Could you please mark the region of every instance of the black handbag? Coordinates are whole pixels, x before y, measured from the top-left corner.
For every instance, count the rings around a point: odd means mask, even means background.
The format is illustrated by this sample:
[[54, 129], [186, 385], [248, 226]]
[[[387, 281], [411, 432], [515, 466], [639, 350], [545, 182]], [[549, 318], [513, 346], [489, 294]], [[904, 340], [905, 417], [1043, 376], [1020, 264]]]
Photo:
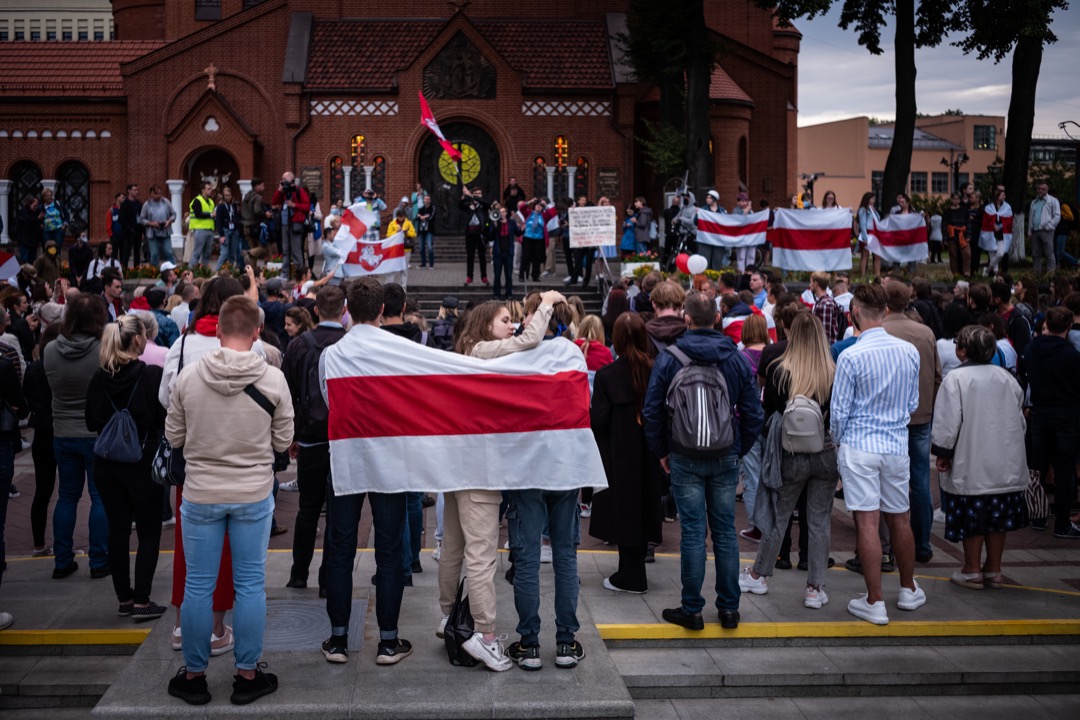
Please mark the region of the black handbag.
[[462, 647], [472, 637], [475, 631], [474, 621], [471, 612], [468, 596], [463, 594], [466, 580], [464, 577], [459, 584], [455, 600], [449, 613], [444, 633], [444, 640], [451, 665], [466, 667], [473, 667], [479, 662]]
[[[163, 433], [159, 441], [153, 460], [151, 468], [151, 477], [156, 483], [165, 488], [173, 486], [182, 486], [185, 478], [186, 466], [182, 448], [173, 448]], [[186, 338], [186, 333], [181, 339], [181, 348], [176, 376], [178, 377], [184, 365], [184, 354]]]

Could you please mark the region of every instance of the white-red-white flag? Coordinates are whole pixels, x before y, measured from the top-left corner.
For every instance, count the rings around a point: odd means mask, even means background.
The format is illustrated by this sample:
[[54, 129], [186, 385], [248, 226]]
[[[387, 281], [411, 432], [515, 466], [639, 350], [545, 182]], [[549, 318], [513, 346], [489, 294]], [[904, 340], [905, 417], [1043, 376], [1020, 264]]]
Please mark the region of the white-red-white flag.
[[455, 162], [460, 162], [461, 158], [461, 153], [443, 134], [421, 90], [418, 94], [421, 110], [421, 124], [428, 128], [438, 139], [441, 146], [451, 159]]
[[697, 212], [697, 242], [713, 246], [728, 247], [752, 247], [766, 243], [769, 215], [768, 210], [743, 215], [712, 212], [708, 210], [699, 208]]
[[850, 210], [841, 208], [813, 210], [775, 209], [773, 227], [769, 230], [768, 237], [773, 249], [773, 264], [785, 270], [822, 271], [851, 270], [852, 264], [851, 245], [852, 215]]
[[871, 252], [888, 262], [918, 262], [928, 258], [928, 237], [925, 221], [921, 213], [887, 215], [875, 221], [870, 229], [868, 247]]
[[369, 228], [379, 219], [364, 203], [358, 203], [345, 210], [341, 216], [342, 221], [332, 244], [343, 259], [334, 274], [339, 277], [355, 277], [364, 275], [383, 274], [407, 271], [407, 265], [403, 233], [398, 233], [388, 238], [371, 241], [364, 240]]
[[590, 396], [586, 364], [580, 349], [564, 338], [545, 342], [535, 349], [487, 361], [426, 347], [370, 325], [355, 325], [346, 336], [323, 352], [321, 373], [327, 405], [332, 475], [335, 494], [455, 491], [469, 489], [507, 490], [518, 489], [572, 490], [579, 487], [606, 488], [606, 476], [590, 426]]
[[6, 252], [0, 251], [0, 281], [5, 281], [13, 279], [19, 273], [20, 265], [16, 256]]

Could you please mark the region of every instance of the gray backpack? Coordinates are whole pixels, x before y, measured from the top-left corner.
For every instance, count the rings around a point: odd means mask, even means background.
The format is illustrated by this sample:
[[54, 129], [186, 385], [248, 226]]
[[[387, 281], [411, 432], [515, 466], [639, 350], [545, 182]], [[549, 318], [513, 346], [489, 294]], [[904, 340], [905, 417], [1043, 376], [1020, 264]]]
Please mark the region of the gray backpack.
[[95, 455], [100, 459], [114, 462], [131, 463], [139, 462], [143, 456], [142, 442], [135, 421], [128, 408], [139, 386], [140, 378], [133, 387], [127, 403], [124, 408], [117, 408], [110, 397], [106, 395], [115, 412], [106, 423], [96, 439], [93, 450]]
[[788, 401], [783, 413], [782, 424], [782, 446], [785, 451], [791, 453], [820, 453], [824, 449], [825, 433], [822, 410], [818, 402], [803, 395], [798, 395]]
[[724, 374], [718, 365], [694, 361], [673, 344], [665, 349], [680, 361], [682, 366], [677, 372], [667, 390], [666, 403], [670, 426], [671, 445], [682, 454], [701, 459], [715, 458], [725, 455], [734, 442], [732, 407]]

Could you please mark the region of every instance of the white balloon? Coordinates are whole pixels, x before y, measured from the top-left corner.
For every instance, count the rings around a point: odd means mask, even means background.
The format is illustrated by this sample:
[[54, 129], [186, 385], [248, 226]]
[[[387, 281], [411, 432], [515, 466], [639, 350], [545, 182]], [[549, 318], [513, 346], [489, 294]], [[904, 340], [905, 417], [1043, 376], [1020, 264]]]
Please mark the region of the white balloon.
[[697, 275], [702, 273], [708, 268], [708, 260], [703, 256], [699, 254], [694, 254], [687, 261], [687, 267], [692, 275]]

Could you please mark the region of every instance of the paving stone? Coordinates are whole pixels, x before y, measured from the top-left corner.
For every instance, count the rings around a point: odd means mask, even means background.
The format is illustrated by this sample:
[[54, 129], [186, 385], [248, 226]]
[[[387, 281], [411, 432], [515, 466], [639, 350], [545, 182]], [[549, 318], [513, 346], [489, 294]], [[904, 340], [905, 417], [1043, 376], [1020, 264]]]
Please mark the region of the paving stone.
[[655, 687], [696, 686], [710, 684], [722, 684], [724, 675], [707, 649], [650, 649], [611, 650], [610, 654], [628, 687]]
[[808, 698], [798, 697], [792, 698], [792, 702], [807, 720], [840, 720], [848, 718], [862, 720], [871, 717], [875, 720], [918, 720], [929, 716], [912, 698], [901, 697], [875, 698], [836, 697], [820, 697]]
[[932, 647], [915, 646], [908, 647], [825, 647], [820, 650], [830, 661], [844, 673], [844, 685], [885, 685], [889, 684], [918, 685], [933, 683], [959, 684], [962, 679], [962, 672], [954, 666]]
[[99, 656], [91, 658], [60, 656], [48, 656], [40, 659], [20, 681], [18, 691], [19, 695], [47, 696], [58, 695], [81, 695], [102, 696], [115, 679], [130, 666], [131, 658], [123, 656]]
[[724, 686], [826, 685], [838, 685], [843, 683], [843, 674], [819, 648], [786, 648], [782, 651], [754, 649], [732, 649], [709, 647], [708, 651], [724, 675]]

